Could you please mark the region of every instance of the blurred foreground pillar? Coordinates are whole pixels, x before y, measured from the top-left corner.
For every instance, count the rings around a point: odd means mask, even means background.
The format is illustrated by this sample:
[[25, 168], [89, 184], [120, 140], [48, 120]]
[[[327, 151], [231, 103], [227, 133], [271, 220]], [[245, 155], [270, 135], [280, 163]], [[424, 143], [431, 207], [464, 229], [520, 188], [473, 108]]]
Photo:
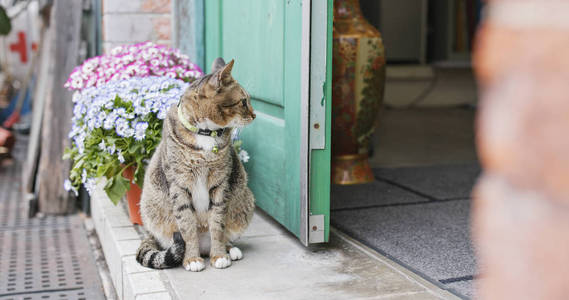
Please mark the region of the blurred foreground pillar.
[[482, 98], [477, 123], [477, 139], [478, 149], [485, 172], [475, 190], [473, 212], [473, 234], [479, 260], [481, 277], [476, 295], [481, 299], [568, 299], [569, 295], [569, 16], [569, 1], [529, 0], [489, 0], [486, 23], [480, 28], [475, 56], [475, 65], [482, 93]]

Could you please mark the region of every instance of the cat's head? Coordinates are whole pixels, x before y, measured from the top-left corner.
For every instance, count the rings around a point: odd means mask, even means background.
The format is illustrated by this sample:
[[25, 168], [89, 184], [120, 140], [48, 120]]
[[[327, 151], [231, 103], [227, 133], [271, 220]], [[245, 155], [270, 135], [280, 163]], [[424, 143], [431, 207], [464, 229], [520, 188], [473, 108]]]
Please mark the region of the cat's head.
[[183, 115], [187, 118], [189, 122], [198, 127], [213, 130], [221, 128], [234, 127], [242, 127], [251, 123], [256, 116], [250, 102], [250, 96], [238, 82], [232, 77], [231, 73], [234, 63], [234, 59], [225, 65], [223, 59], [217, 58], [212, 67], [212, 73], [208, 74], [197, 80], [188, 88], [181, 100], [178, 109], [182, 109]]

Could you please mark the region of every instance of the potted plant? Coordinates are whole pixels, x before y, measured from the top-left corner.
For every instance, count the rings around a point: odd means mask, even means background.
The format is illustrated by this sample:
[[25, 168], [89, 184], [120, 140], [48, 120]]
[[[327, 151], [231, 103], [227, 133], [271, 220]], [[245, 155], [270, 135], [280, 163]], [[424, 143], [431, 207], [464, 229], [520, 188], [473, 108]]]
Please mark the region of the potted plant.
[[[91, 58], [73, 70], [65, 84], [66, 88], [75, 92], [73, 126], [70, 135], [73, 144], [67, 151], [64, 158], [73, 159], [73, 167], [69, 178], [64, 185], [65, 190], [76, 192], [80, 184], [84, 184], [90, 194], [93, 190], [96, 178], [104, 176], [108, 179], [105, 190], [110, 199], [116, 204], [128, 190], [128, 195], [130, 216], [133, 223], [141, 223], [138, 207], [144, 171], [143, 161], [150, 158], [160, 138], [162, 120], [169, 105], [176, 103], [186, 87], [185, 82], [191, 82], [203, 74], [200, 68], [189, 61], [188, 57], [182, 54], [178, 50], [148, 42], [116, 47], [107, 54]], [[92, 143], [100, 138], [98, 146], [99, 153], [92, 152]], [[100, 107], [100, 100], [105, 98], [106, 106]], [[142, 81], [138, 79], [150, 76], [152, 78]], [[151, 84], [149, 89], [139, 84]], [[94, 118], [94, 112], [98, 112], [99, 116]], [[166, 85], [174, 87], [169, 90]]]
[[170, 106], [178, 102], [188, 84], [180, 80], [164, 77], [152, 77], [134, 78], [117, 81], [112, 81], [97, 87], [92, 87], [76, 92], [73, 97], [74, 106], [71, 132], [68, 137], [72, 140], [71, 146], [65, 152], [64, 158], [73, 160], [69, 178], [65, 183], [65, 189], [76, 192], [81, 183], [91, 195], [94, 190], [97, 178], [106, 177], [107, 181], [104, 189], [111, 201], [116, 204], [132, 186], [135, 192], [129, 194], [129, 206], [133, 223], [140, 223], [140, 218], [137, 214], [139, 197], [144, 177], [144, 165], [151, 157], [161, 138], [162, 123]]

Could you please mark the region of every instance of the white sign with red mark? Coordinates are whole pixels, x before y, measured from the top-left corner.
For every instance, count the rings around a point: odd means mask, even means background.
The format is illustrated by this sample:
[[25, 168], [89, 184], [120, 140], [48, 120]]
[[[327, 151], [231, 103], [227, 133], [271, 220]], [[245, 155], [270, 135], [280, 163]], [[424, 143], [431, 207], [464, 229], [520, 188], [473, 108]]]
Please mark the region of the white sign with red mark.
[[[8, 36], [0, 38], [0, 61], [3, 72], [5, 67], [15, 79], [22, 81], [30, 65], [32, 53], [36, 51], [38, 47], [39, 31], [39, 26], [40, 22], [38, 14], [38, 7], [36, 1], [32, 1], [24, 10], [11, 20], [12, 24], [12, 29]], [[11, 7], [6, 5], [8, 15], [11, 16], [22, 8], [20, 7]], [[7, 1], [0, 1], [3, 4]]]

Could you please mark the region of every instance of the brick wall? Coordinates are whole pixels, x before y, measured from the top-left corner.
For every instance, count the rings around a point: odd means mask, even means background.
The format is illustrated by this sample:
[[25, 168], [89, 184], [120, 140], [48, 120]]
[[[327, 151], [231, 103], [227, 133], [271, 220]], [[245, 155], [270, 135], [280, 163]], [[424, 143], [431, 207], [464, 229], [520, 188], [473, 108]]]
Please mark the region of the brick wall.
[[569, 54], [569, 2], [542, 0], [489, 0], [487, 19], [479, 33], [475, 59], [475, 65], [481, 88], [482, 98], [477, 124], [477, 138], [479, 154], [485, 171], [475, 190], [473, 209], [473, 234], [479, 260], [481, 277], [478, 293], [479, 299], [567, 299], [569, 295]]
[[172, 24], [171, 17], [172, 5], [171, 0], [102, 0], [102, 24], [103, 30], [102, 34], [103, 48], [105, 52], [118, 45], [147, 41], [151, 41], [162, 44], [171, 45]]

